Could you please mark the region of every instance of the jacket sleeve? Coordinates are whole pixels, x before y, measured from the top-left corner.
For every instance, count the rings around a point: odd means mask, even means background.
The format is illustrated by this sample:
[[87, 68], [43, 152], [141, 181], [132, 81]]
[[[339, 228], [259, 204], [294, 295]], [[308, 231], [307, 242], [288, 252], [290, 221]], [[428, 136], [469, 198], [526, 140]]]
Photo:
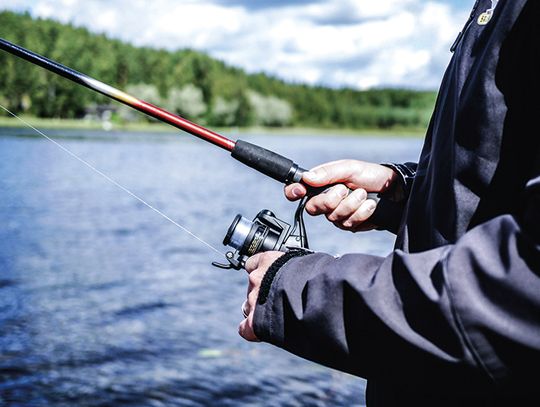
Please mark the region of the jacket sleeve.
[[390, 168], [396, 172], [398, 178], [393, 187], [387, 191], [379, 195], [379, 201], [375, 211], [370, 218], [371, 222], [376, 225], [379, 230], [386, 230], [396, 234], [400, 226], [406, 202], [408, 198], [417, 168], [417, 163], [407, 162], [402, 164], [390, 163], [384, 163], [383, 165]]
[[527, 198], [520, 216], [505, 215], [497, 217], [472, 229], [454, 244], [414, 254], [408, 254], [397, 250], [385, 258], [360, 254], [350, 254], [337, 258], [321, 253], [290, 259], [276, 274], [267, 297], [260, 299], [255, 311], [255, 333], [261, 340], [269, 342], [310, 360], [350, 373], [368, 378], [385, 377], [405, 378], [426, 383], [430, 378], [472, 372], [489, 381], [520, 380], [536, 370], [540, 364], [540, 176], [526, 184]]

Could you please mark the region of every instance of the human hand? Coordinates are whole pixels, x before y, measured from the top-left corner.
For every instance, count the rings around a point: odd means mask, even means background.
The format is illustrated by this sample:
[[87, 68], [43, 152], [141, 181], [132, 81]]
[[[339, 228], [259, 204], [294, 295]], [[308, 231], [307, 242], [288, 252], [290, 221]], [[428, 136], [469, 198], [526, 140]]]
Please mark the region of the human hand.
[[[316, 187], [337, 184], [331, 187], [328, 191], [314, 196], [306, 203], [306, 211], [312, 215], [325, 215], [327, 219], [340, 229], [348, 230], [353, 232], [372, 229], [377, 226], [365, 221], [374, 213], [376, 201], [367, 198], [367, 192], [381, 193], [387, 190], [397, 178], [397, 174], [391, 169], [382, 165], [349, 159], [330, 162], [318, 166], [303, 174], [302, 180], [308, 185]], [[305, 184], [295, 183], [285, 187], [285, 196], [292, 201], [297, 200], [305, 196], [307, 192]]]
[[248, 341], [255, 342], [259, 341], [254, 332], [253, 325], [253, 320], [255, 308], [259, 293], [261, 283], [268, 269], [276, 259], [284, 255], [284, 252], [274, 251], [269, 251], [256, 254], [248, 259], [245, 265], [245, 268], [248, 274], [248, 285], [247, 298], [242, 307], [244, 312], [247, 317], [239, 324], [238, 331], [241, 336]]

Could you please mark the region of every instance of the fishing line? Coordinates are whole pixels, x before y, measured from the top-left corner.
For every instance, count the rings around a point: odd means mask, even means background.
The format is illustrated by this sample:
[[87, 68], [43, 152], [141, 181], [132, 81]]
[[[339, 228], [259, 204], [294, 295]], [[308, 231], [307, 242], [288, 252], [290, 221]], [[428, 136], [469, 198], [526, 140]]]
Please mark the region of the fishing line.
[[104, 173], [85, 160], [80, 157], [64, 146], [45, 134], [17, 115], [2, 105], [0, 103], [0, 107], [9, 114], [14, 117], [27, 126], [68, 154], [114, 185], [125, 192], [144, 205], [162, 217], [200, 242], [220, 255], [224, 255], [224, 253], [220, 251], [210, 244], [177, 222], [172, 219], [161, 211], [153, 206], [137, 195]]

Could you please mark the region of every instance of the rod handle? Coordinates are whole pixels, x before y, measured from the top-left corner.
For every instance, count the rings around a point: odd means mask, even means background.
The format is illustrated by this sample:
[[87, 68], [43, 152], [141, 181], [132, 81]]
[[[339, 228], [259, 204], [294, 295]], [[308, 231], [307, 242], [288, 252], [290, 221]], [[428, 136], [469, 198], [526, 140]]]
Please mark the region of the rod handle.
[[[237, 140], [234, 147], [231, 152], [232, 157], [250, 167], [284, 184], [289, 184], [299, 182], [305, 185], [309, 195], [313, 196], [322, 193], [334, 185], [327, 185], [320, 187], [313, 187], [302, 182], [302, 174], [308, 170], [300, 167], [291, 160], [279, 154], [243, 140]], [[370, 218], [370, 221], [375, 224], [379, 224], [378, 220], [379, 214], [378, 206], [374, 213]], [[368, 199], [372, 199], [379, 203], [379, 197], [377, 193], [368, 193]]]
[[298, 173], [299, 167], [291, 160], [281, 155], [251, 143], [241, 140], [237, 140], [234, 147], [231, 152], [231, 156], [237, 160], [254, 169], [282, 183], [288, 184], [301, 181], [302, 173]]
[[[318, 187], [314, 187], [306, 184], [302, 181], [302, 176], [307, 170], [300, 167], [291, 160], [279, 154], [243, 140], [237, 140], [234, 147], [231, 152], [232, 157], [250, 167], [284, 184], [289, 184], [299, 182], [306, 186], [309, 195], [316, 195], [322, 193], [335, 184]], [[378, 197], [376, 193], [368, 193], [368, 199], [373, 199], [378, 201]]]

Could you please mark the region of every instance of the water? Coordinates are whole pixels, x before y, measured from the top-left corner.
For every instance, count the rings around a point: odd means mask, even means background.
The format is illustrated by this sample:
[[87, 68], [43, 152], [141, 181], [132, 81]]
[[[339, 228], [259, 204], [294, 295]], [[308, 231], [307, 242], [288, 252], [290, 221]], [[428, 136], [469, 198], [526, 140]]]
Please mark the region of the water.
[[[210, 266], [211, 261], [220, 260], [217, 254], [78, 162], [46, 140], [33, 136], [31, 129], [0, 129], [0, 404], [15, 406], [261, 406], [363, 406], [365, 382], [361, 379], [313, 364], [272, 346], [245, 342], [236, 334], [247, 284], [244, 272], [219, 270]], [[282, 186], [233, 160], [224, 151], [187, 136], [167, 134], [137, 134], [78, 131], [46, 131], [65, 146], [218, 249], [229, 224], [238, 212], [251, 219], [262, 208], [272, 209], [283, 220], [291, 220], [295, 206], [282, 198]], [[340, 158], [359, 158], [376, 162], [414, 160], [420, 151], [420, 139], [380, 138], [254, 136], [243, 138], [289, 156], [305, 167]], [[334, 254], [359, 251], [384, 255], [392, 249], [393, 237], [387, 232], [371, 232], [355, 235], [337, 230], [320, 218], [307, 218], [307, 225], [312, 248]]]

